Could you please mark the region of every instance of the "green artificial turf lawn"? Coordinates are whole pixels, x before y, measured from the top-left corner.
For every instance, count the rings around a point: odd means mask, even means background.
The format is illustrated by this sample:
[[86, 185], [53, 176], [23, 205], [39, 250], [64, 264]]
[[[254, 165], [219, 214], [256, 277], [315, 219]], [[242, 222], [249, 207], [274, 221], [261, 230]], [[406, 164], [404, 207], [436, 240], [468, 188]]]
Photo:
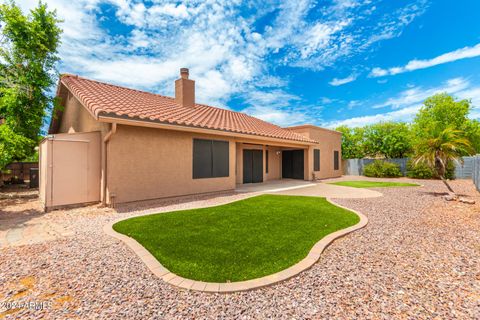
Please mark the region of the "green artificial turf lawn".
[[339, 181], [341, 182], [336, 182], [330, 183], [336, 185], [352, 187], [359, 188], [363, 188], [384, 187], [397, 187], [416, 186], [420, 186], [417, 184], [411, 183], [393, 182], [389, 182], [369, 181]]
[[272, 195], [262, 195], [215, 207], [163, 213], [133, 218], [118, 222], [113, 226], [114, 230], [134, 238], [159, 260], [159, 262], [172, 272], [186, 278], [210, 282], [230, 282], [252, 279], [275, 273], [285, 269], [304, 259], [315, 243], [332, 232], [352, 226], [359, 222], [359, 217], [352, 212], [331, 204], [325, 198], [298, 196]]

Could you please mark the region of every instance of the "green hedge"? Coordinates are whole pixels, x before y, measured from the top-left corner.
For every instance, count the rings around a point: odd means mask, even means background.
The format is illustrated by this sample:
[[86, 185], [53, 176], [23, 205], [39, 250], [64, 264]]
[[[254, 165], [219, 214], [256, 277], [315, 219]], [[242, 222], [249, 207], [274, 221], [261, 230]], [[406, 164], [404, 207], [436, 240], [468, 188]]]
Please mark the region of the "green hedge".
[[[427, 165], [423, 163], [419, 163], [415, 165], [411, 160], [407, 162], [407, 176], [411, 178], [426, 179], [438, 178], [433, 170]], [[452, 162], [448, 162], [446, 170], [445, 178], [451, 180], [455, 179], [455, 164]]]
[[365, 176], [370, 177], [399, 177], [403, 176], [400, 169], [400, 166], [394, 163], [386, 162], [388, 161], [375, 160], [374, 162], [364, 166], [363, 172]]
[[414, 164], [411, 160], [407, 162], [407, 177], [413, 178], [424, 179], [429, 179], [433, 178], [434, 174], [433, 170], [427, 165], [423, 163]]

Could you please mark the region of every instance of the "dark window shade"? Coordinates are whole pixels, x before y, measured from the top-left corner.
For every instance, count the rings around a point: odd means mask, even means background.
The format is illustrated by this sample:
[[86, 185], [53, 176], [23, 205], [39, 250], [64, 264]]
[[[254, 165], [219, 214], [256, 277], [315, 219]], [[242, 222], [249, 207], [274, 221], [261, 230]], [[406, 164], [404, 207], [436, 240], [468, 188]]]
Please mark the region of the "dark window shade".
[[219, 177], [229, 177], [229, 141], [222, 141], [198, 139], [193, 139], [193, 179]]
[[193, 179], [203, 178], [207, 178], [212, 176], [212, 154], [211, 147], [212, 149], [212, 144], [210, 140], [206, 140], [194, 139], [193, 148]]
[[212, 176], [215, 177], [229, 177], [229, 141], [218, 141], [214, 140], [212, 144], [213, 165], [212, 168], [213, 173]]
[[314, 171], [320, 171], [320, 150], [318, 149], [314, 149]]
[[339, 151], [334, 151], [334, 170], [339, 170]]
[[265, 153], [266, 157], [266, 173], [270, 172], [269, 171], [269, 152], [270, 151], [266, 150], [266, 155]]

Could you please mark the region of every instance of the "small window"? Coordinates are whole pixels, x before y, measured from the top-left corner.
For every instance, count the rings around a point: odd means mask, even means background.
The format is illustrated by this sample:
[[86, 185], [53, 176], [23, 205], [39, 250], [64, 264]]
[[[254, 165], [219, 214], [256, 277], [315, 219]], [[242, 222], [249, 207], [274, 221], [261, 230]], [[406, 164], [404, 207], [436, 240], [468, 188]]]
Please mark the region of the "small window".
[[200, 139], [193, 139], [193, 179], [220, 177], [229, 177], [229, 142], [227, 141], [208, 140]]
[[320, 171], [320, 150], [318, 149], [314, 149], [314, 171]]
[[339, 151], [334, 151], [334, 170], [339, 170]]
[[265, 154], [266, 158], [266, 172], [268, 175], [269, 169], [269, 152], [267, 149]]

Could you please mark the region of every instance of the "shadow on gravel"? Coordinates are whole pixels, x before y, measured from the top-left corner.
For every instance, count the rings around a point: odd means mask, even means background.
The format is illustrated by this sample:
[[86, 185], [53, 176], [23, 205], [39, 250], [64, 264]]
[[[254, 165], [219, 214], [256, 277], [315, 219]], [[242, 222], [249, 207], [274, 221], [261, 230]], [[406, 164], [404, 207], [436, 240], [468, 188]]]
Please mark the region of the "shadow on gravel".
[[41, 217], [39, 216], [45, 215], [45, 212], [35, 209], [29, 209], [18, 211], [8, 211], [0, 208], [0, 231], [3, 231], [19, 227], [30, 220], [34, 218]]
[[[425, 191], [421, 191], [418, 193], [429, 195], [436, 197], [438, 197], [445, 196], [449, 194], [448, 192], [437, 192]], [[461, 194], [457, 193], [457, 196], [466, 197], [470, 197], [470, 196], [465, 194]]]
[[43, 210], [41, 210], [38, 201], [38, 189], [30, 189], [25, 186], [19, 185], [6, 185], [0, 188], [0, 231], [8, 230], [9, 229], [19, 227], [30, 220], [46, 214]]

